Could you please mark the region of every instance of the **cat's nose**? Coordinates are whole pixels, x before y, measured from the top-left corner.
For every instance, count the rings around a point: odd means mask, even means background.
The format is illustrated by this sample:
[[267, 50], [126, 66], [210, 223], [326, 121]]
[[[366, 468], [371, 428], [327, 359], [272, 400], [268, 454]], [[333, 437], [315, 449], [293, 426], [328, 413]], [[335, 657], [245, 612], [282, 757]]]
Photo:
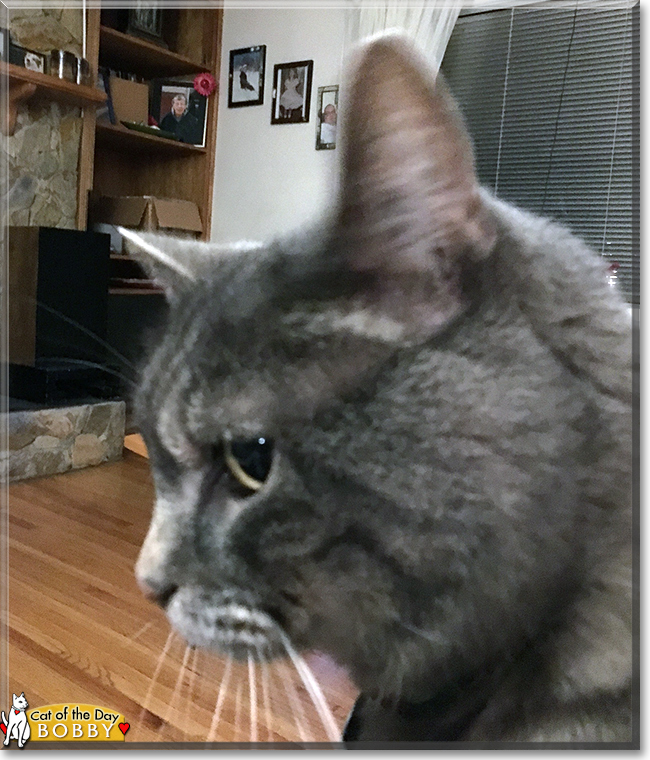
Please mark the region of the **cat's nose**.
[[178, 588], [175, 584], [159, 582], [149, 578], [138, 578], [138, 584], [142, 592], [147, 599], [156, 603], [164, 609], [167, 605], [171, 598]]

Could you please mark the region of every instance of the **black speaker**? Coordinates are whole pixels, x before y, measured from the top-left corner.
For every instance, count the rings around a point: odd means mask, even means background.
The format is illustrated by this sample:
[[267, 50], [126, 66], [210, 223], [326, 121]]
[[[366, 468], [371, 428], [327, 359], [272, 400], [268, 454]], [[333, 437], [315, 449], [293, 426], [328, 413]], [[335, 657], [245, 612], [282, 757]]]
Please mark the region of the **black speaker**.
[[9, 396], [38, 401], [113, 395], [114, 389], [110, 374], [106, 372], [107, 360], [106, 342], [110, 255], [110, 236], [101, 233], [42, 227], [9, 227], [8, 231], [9, 271]]

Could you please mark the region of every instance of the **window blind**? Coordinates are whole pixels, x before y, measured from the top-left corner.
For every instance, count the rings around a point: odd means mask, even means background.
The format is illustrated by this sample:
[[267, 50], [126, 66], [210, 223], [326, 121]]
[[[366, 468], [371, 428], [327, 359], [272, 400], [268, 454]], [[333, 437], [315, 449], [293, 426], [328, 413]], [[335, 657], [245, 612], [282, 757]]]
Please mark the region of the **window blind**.
[[629, 301], [639, 303], [638, 168], [638, 6], [601, 4], [579, 0], [573, 3], [541, 7], [521, 7], [464, 14], [457, 20], [441, 68], [461, 106], [475, 144], [478, 172], [482, 183], [495, 189], [499, 196], [532, 211], [552, 217], [571, 228], [608, 260], [619, 262], [619, 286]]

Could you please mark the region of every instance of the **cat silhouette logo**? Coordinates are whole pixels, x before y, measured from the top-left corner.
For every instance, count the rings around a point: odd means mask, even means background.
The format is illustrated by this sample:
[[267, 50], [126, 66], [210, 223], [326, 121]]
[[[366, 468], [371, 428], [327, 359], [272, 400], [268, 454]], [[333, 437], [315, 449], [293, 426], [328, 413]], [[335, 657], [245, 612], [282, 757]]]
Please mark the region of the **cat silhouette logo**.
[[12, 707], [7, 718], [3, 710], [1, 714], [1, 719], [0, 728], [5, 735], [4, 746], [9, 746], [11, 739], [16, 739], [19, 748], [23, 748], [25, 744], [29, 739], [31, 734], [31, 730], [26, 711], [29, 706], [23, 691], [19, 696], [13, 693], [13, 698]]

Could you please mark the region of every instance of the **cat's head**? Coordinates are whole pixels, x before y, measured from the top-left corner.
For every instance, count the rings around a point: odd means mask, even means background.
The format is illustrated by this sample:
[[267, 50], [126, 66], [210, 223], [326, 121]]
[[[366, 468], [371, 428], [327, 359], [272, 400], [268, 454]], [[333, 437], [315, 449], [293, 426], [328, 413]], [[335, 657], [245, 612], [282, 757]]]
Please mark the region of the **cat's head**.
[[13, 694], [13, 700], [12, 702], [13, 708], [20, 710], [26, 710], [29, 706], [25, 697], [24, 692], [19, 695]]
[[[431, 675], [427, 662], [440, 656], [450, 668], [469, 640], [477, 652], [484, 640], [480, 607], [497, 609], [517, 597], [523, 608], [535, 600], [505, 574], [502, 586], [496, 577], [517, 550], [515, 535], [497, 513], [482, 484], [486, 472], [469, 472], [488, 448], [491, 425], [525, 414], [536, 402], [531, 388], [499, 410], [491, 371], [450, 356], [443, 337], [462, 320], [475, 299], [476, 273], [495, 245], [496, 226], [478, 188], [470, 142], [453, 99], [402, 39], [387, 36], [369, 43], [357, 56], [345, 91], [341, 195], [329, 218], [315, 230], [268, 245], [217, 246], [125, 232], [169, 296], [171, 316], [145, 370], [137, 402], [139, 423], [150, 453], [157, 494], [152, 523], [137, 565], [138, 581], [166, 608], [170, 621], [191, 644], [219, 648], [241, 657], [278, 653], [286, 643], [330, 651], [366, 684], [384, 682], [393, 688]], [[497, 457], [491, 487], [509, 493], [517, 487], [507, 463]], [[421, 346], [441, 344], [412, 370], [410, 365]], [[466, 439], [462, 454], [454, 454], [453, 424]], [[463, 594], [473, 595], [476, 586], [482, 596], [471, 613]], [[533, 561], [519, 575], [545, 574]], [[498, 624], [493, 639], [508, 635], [508, 625]], [[506, 378], [503, 393], [520, 391]], [[521, 541], [542, 542], [523, 533]]]

